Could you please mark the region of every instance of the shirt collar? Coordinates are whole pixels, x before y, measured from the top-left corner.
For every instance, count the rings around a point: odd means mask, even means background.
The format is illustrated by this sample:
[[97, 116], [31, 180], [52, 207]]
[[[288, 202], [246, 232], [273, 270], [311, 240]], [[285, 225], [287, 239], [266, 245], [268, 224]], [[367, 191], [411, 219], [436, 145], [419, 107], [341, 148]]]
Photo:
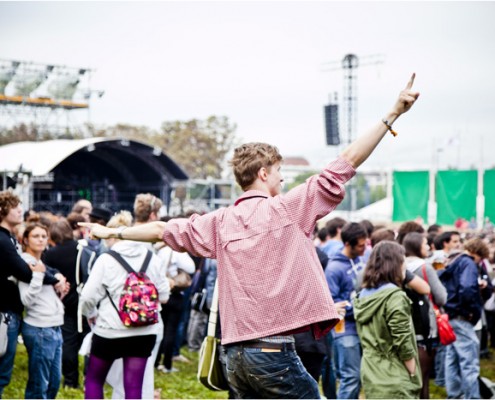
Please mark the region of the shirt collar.
[[266, 198], [270, 197], [267, 193], [259, 190], [249, 190], [245, 192], [236, 200], [236, 201], [234, 205], [236, 206], [243, 201], [252, 198], [256, 198], [260, 197], [262, 198]]

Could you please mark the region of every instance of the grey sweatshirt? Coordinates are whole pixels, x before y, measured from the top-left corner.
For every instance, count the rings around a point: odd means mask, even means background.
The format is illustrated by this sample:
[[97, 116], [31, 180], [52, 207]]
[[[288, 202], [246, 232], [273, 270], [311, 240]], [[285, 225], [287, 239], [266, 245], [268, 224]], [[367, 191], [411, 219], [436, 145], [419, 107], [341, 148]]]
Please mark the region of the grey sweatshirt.
[[[18, 284], [21, 300], [25, 308], [25, 312], [24, 321], [30, 325], [41, 328], [54, 327], [63, 325], [64, 321], [64, 306], [55, 291], [53, 285], [43, 285], [44, 273], [38, 272], [33, 272], [30, 283], [19, 282]], [[33, 256], [27, 253], [23, 253], [22, 258], [29, 263], [38, 261]]]
[[[426, 274], [431, 290], [431, 294], [436, 305], [439, 307], [443, 306], [446, 302], [447, 298], [447, 291], [439, 279], [438, 275], [434, 268], [425, 260], [417, 257], [411, 256], [413, 257], [406, 257], [406, 266], [408, 270], [423, 279], [424, 279], [422, 268], [423, 264], [425, 267]], [[438, 337], [436, 319], [433, 307], [430, 299], [430, 310], [429, 314], [430, 318], [430, 337], [434, 338]]]

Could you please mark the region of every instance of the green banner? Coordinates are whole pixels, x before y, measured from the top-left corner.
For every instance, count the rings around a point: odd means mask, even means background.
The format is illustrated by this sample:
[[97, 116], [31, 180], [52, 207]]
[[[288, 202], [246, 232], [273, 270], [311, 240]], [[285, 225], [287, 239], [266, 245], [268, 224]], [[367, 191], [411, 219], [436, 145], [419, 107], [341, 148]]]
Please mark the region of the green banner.
[[485, 217], [488, 217], [492, 223], [495, 221], [495, 170], [484, 170], [484, 176], [483, 185], [485, 201]]
[[476, 217], [477, 176], [477, 171], [473, 170], [467, 171], [438, 171], [436, 179], [437, 223], [442, 224], [453, 225], [457, 218], [461, 217], [469, 221], [472, 217]]
[[427, 221], [427, 214], [429, 194], [429, 171], [393, 171], [393, 206], [392, 221], [402, 222], [416, 219], [419, 215], [425, 221]]

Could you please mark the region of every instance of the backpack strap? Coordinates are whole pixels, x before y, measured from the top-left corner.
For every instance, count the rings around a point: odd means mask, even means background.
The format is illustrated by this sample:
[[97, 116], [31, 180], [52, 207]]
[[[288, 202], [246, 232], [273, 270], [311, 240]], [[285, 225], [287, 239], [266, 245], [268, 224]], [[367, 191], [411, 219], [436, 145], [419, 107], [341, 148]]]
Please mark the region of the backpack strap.
[[109, 250], [106, 254], [110, 255], [117, 260], [122, 267], [129, 273], [131, 273], [136, 272], [120, 254], [113, 250]]
[[145, 273], [148, 267], [152, 256], [152, 252], [149, 250], [147, 250], [147, 254], [145, 258], [141, 267], [140, 272]]
[[113, 301], [111, 296], [110, 293], [109, 293], [107, 288], [105, 288], [105, 291], [113, 307], [116, 311], [120, 318], [120, 313], [117, 307]]
[[[128, 273], [131, 273], [136, 272], [120, 254], [113, 250], [110, 250], [106, 253], [108, 254], [115, 258]], [[142, 265], [139, 271], [145, 273], [147, 269], [152, 256], [152, 252], [148, 249], [144, 260]]]
[[75, 276], [76, 280], [76, 286], [78, 286], [81, 284], [80, 273], [80, 268], [82, 253], [83, 246], [82, 243], [78, 242], [77, 249], [78, 251], [76, 259], [76, 272]]

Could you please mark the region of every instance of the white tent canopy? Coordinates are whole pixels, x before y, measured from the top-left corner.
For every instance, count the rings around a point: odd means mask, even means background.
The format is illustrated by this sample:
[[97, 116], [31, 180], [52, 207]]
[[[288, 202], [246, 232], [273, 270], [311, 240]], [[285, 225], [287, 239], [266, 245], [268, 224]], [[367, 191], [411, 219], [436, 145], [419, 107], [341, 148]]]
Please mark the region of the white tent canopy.
[[78, 140], [53, 140], [41, 142], [19, 142], [6, 145], [0, 147], [0, 171], [18, 171], [22, 165], [22, 171], [30, 172], [35, 176], [42, 176], [47, 174], [51, 171], [61, 162], [67, 158], [72, 154], [84, 148], [92, 145], [96, 143], [109, 140], [106, 138], [89, 138]]

